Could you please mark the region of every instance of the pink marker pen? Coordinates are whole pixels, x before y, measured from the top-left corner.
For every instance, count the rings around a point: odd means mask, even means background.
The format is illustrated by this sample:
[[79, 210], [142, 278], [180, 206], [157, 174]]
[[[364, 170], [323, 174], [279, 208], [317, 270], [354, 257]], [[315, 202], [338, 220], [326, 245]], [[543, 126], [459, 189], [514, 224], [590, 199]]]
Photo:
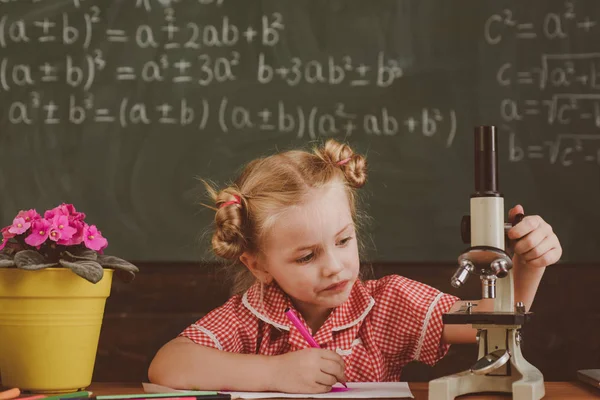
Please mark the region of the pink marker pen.
[[[290, 308], [286, 308], [285, 312], [284, 312], [287, 317], [300, 333], [311, 347], [316, 348], [320, 348], [319, 344], [313, 338], [294, 312]], [[343, 383], [342, 384], [347, 388], [347, 384]]]

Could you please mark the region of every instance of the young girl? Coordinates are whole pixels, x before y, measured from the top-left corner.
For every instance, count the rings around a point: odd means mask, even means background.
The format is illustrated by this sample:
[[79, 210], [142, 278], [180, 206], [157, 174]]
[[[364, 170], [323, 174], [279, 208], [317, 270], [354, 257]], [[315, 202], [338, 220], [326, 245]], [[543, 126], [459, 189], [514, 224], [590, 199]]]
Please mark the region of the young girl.
[[[443, 325], [442, 314], [461, 307], [458, 299], [426, 285], [395, 275], [364, 282], [359, 279], [359, 258], [356, 227], [355, 190], [366, 182], [366, 160], [345, 145], [329, 140], [324, 147], [311, 152], [289, 151], [251, 162], [233, 185], [219, 192], [210, 191], [217, 205], [212, 246], [218, 256], [237, 262], [241, 268], [235, 278], [235, 295], [224, 304], [190, 326], [159, 350], [149, 368], [149, 378], [152, 382], [182, 389], [198, 389], [310, 393], [327, 392], [336, 382], [359, 381], [399, 381], [403, 366], [414, 360], [433, 365], [445, 355], [451, 343], [476, 342], [476, 331], [469, 325]], [[508, 237], [517, 240], [514, 250], [515, 297], [530, 307], [545, 267], [558, 261], [562, 252], [559, 242], [551, 227], [538, 216], [527, 216], [509, 231]], [[312, 348], [284, 314], [287, 307], [295, 312], [321, 348]], [[480, 301], [477, 310], [493, 310], [491, 301]], [[509, 219], [524, 211], [520, 205], [509, 211]]]

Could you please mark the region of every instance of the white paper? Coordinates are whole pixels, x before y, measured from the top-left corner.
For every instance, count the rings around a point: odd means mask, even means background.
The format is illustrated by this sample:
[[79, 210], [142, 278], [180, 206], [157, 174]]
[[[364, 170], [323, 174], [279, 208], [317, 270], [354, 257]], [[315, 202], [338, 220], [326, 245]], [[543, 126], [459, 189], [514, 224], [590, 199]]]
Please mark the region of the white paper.
[[343, 392], [333, 392], [317, 394], [295, 394], [272, 392], [220, 392], [232, 394], [232, 398], [250, 399], [273, 398], [366, 398], [414, 398], [406, 382], [380, 382], [376, 383], [366, 382], [348, 382], [347, 385], [350, 390]]
[[[231, 394], [233, 400], [238, 398], [245, 399], [278, 398], [378, 398], [413, 398], [407, 382], [381, 382], [377, 383], [363, 382], [350, 382], [346, 384], [350, 390], [343, 392], [333, 392], [317, 394], [296, 394], [273, 392], [240, 392], [218, 391], [221, 393], [227, 393]], [[186, 392], [186, 390], [179, 390], [168, 387], [150, 383], [143, 383], [143, 388], [146, 393], [169, 393]]]

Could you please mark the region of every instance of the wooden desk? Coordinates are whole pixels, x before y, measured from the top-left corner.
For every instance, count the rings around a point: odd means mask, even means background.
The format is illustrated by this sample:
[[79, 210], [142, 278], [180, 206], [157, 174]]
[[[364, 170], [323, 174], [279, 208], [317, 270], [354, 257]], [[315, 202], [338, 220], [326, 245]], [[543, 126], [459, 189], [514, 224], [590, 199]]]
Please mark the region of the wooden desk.
[[[569, 400], [600, 399], [600, 390], [591, 387], [578, 382], [545, 382], [546, 394], [543, 400]], [[144, 393], [141, 384], [131, 383], [93, 383], [87, 390], [93, 391], [97, 395], [121, 394]], [[414, 400], [428, 400], [428, 383], [424, 382], [410, 382], [409, 386], [414, 396]], [[467, 395], [459, 397], [459, 399], [471, 400], [496, 399], [510, 399], [511, 395], [500, 395]]]

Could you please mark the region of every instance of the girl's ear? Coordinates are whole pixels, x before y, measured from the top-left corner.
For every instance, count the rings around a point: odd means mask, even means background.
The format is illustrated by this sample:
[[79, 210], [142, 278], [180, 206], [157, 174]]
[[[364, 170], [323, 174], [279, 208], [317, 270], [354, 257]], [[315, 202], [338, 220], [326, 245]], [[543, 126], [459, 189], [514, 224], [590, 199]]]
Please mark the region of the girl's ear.
[[248, 252], [244, 252], [239, 259], [251, 272], [259, 281], [265, 284], [269, 284], [273, 281], [273, 277], [267, 270], [263, 268], [256, 255]]

